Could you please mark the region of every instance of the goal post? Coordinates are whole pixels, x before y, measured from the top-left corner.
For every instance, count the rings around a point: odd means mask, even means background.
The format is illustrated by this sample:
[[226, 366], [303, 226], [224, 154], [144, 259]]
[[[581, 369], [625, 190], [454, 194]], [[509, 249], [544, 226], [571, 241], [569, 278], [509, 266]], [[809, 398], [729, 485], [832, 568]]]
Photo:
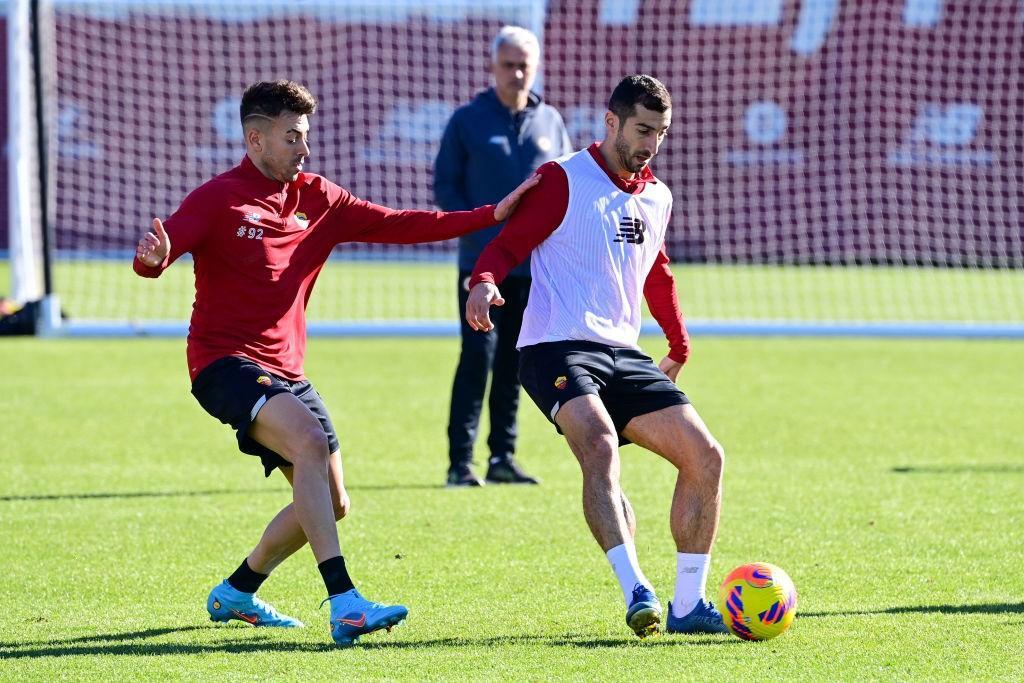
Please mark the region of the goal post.
[[51, 254], [53, 238], [49, 197], [49, 159], [46, 107], [50, 98], [47, 88], [49, 65], [44, 61], [44, 45], [50, 25], [47, 3], [37, 0], [10, 0], [6, 6], [7, 68], [7, 217], [10, 269], [10, 293], [15, 305], [34, 307], [36, 320], [34, 326], [39, 335], [58, 334], [62, 323], [59, 299], [53, 287]]
[[[371, 201], [399, 208], [433, 209], [432, 164], [446, 121], [455, 108], [489, 85], [489, 44], [507, 22], [527, 26], [542, 38], [542, 68], [537, 88], [561, 113], [578, 148], [602, 137], [606, 99], [622, 75], [646, 71], [665, 82], [674, 98], [672, 129], [651, 168], [674, 191], [674, 209], [667, 244], [690, 327], [695, 333], [1024, 337], [1024, 6], [1017, 0], [893, 0], [847, 4], [832, 0], [577, 0], [308, 0], [298, 3], [244, 0], [51, 0], [52, 99], [44, 111], [51, 150], [45, 164], [51, 182], [53, 287], [67, 315], [63, 334], [183, 334], [194, 289], [187, 257], [154, 281], [134, 277], [130, 265], [135, 243], [154, 216], [167, 216], [191, 189], [237, 163], [244, 153], [237, 110], [240, 93], [252, 81], [285, 77], [305, 83], [318, 98], [308, 167]], [[311, 334], [453, 334], [457, 333], [455, 242], [409, 246], [350, 244], [338, 246], [319, 279], [308, 309]], [[13, 80], [12, 13], [22, 0], [8, 2], [9, 91]], [[13, 269], [21, 268], [28, 252], [15, 249], [13, 216], [9, 243]]]

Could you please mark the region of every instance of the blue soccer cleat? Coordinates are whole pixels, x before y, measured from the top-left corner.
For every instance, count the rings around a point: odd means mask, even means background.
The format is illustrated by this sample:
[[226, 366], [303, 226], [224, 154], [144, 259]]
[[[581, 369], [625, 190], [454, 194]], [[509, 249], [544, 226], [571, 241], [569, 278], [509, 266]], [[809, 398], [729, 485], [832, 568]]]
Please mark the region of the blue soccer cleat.
[[662, 610], [659, 600], [651, 590], [638, 582], [634, 588], [631, 601], [626, 614], [626, 623], [640, 639], [657, 633], [661, 620]]
[[388, 605], [367, 601], [355, 588], [344, 593], [329, 597], [331, 613], [330, 621], [331, 633], [335, 643], [341, 646], [349, 646], [354, 644], [357, 638], [365, 634], [382, 629], [389, 630], [403, 621], [408, 616], [408, 609], [401, 605]]
[[686, 616], [675, 618], [670, 603], [666, 631], [670, 633], [692, 634], [709, 633], [729, 633], [728, 629], [724, 622], [722, 615], [714, 605], [703, 598]]
[[207, 608], [212, 622], [227, 622], [231, 620], [240, 620], [253, 626], [264, 627], [281, 627], [288, 628], [305, 627], [302, 622], [294, 618], [281, 614], [274, 608], [252, 594], [238, 591], [225, 580], [213, 588], [208, 597]]

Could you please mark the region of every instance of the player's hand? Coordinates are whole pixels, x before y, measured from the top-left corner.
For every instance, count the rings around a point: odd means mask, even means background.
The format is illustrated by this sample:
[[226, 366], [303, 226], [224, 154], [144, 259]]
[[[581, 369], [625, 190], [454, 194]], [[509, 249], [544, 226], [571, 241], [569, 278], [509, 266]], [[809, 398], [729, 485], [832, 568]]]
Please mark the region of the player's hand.
[[156, 267], [163, 263], [170, 251], [170, 240], [159, 218], [153, 218], [153, 231], [147, 232], [138, 242], [136, 256], [142, 263], [150, 267]]
[[494, 211], [494, 217], [496, 222], [504, 222], [513, 214], [523, 196], [540, 181], [540, 175], [535, 174], [524, 181], [514, 190], [497, 204]]
[[665, 356], [659, 363], [659, 369], [663, 372], [674, 382], [675, 382], [679, 373], [683, 366], [683, 364], [670, 358], [669, 356]]
[[489, 315], [490, 305], [502, 306], [505, 302], [498, 289], [494, 284], [487, 282], [480, 282], [471, 289], [467, 301], [465, 317], [467, 322], [473, 330], [478, 331], [489, 332], [494, 326]]

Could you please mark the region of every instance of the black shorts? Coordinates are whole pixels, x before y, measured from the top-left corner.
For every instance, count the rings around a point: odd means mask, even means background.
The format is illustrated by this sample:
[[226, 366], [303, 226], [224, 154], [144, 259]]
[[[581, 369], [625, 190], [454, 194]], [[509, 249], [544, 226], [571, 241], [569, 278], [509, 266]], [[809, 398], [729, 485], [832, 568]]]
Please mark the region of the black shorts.
[[308, 381], [293, 382], [273, 374], [247, 358], [228, 356], [215, 361], [201, 371], [192, 383], [192, 394], [208, 413], [235, 429], [239, 450], [244, 453], [260, 457], [267, 477], [277, 467], [291, 467], [290, 463], [277, 453], [248, 437], [247, 432], [259, 411], [269, 398], [281, 393], [292, 393], [317, 417], [326, 433], [331, 454], [340, 449], [340, 442], [321, 397]]
[[610, 415], [622, 446], [630, 442], [621, 433], [633, 418], [672, 406], [688, 404], [690, 400], [654, 363], [650, 357], [635, 349], [616, 347], [589, 341], [570, 340], [537, 344], [520, 348], [520, 380], [523, 387], [545, 415], [562, 433], [553, 420], [559, 409], [571, 399], [587, 394], [598, 396]]

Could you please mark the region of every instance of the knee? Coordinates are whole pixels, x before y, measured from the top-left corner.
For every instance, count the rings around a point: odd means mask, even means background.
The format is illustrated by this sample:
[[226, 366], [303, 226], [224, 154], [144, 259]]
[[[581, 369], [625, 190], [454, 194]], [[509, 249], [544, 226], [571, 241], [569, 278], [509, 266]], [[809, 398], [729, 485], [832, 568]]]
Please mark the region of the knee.
[[724, 469], [725, 452], [722, 446], [716, 441], [712, 441], [702, 447], [698, 455], [697, 462], [698, 469], [706, 480], [717, 482], [721, 480]]
[[294, 465], [313, 463], [318, 465], [322, 463], [326, 467], [330, 453], [327, 436], [323, 429], [310, 427], [296, 432], [290, 440], [288, 446], [289, 452], [285, 454]]
[[713, 462], [713, 468], [718, 478], [720, 478], [724, 470], [725, 452], [723, 447], [716, 440], [711, 446], [709, 457]]
[[724, 468], [725, 453], [721, 445], [715, 439], [696, 447], [680, 445], [678, 450], [672, 454], [668, 459], [675, 464], [678, 470], [689, 477], [706, 481], [720, 481]]
[[612, 478], [613, 473], [619, 469], [618, 439], [615, 433], [604, 429], [593, 429], [577, 437], [577, 446], [572, 449], [581, 456], [579, 459], [584, 476], [588, 478]]

